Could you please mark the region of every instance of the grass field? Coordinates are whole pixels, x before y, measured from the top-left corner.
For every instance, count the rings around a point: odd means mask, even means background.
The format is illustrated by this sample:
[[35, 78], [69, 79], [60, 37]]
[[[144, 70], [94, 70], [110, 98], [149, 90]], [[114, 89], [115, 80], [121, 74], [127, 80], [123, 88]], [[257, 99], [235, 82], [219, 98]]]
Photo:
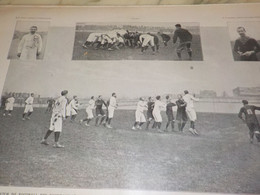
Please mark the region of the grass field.
[[[112, 125], [115, 129], [107, 129], [103, 127], [86, 127], [77, 123], [65, 122], [60, 142], [66, 147], [59, 149], [52, 148], [53, 134], [49, 139], [50, 146], [41, 145], [40, 141], [49, 126], [50, 113], [44, 114], [45, 109], [36, 108], [30, 120], [21, 121], [22, 108], [16, 108], [12, 117], [6, 117], [0, 116], [0, 160], [0, 185], [46, 187], [98, 188], [113, 188], [143, 190], [182, 191], [241, 193], [260, 193], [259, 181], [260, 177], [260, 143], [249, 144], [248, 131], [246, 126], [233, 114], [198, 113], [198, 119], [197, 128], [202, 135], [193, 137], [188, 131], [188, 124], [183, 133], [176, 132], [158, 133], [153, 130], [132, 131], [131, 129], [134, 119], [134, 111], [116, 110]], [[75, 120], [83, 118], [85, 114], [83, 109]], [[165, 122], [165, 113], [162, 114]]]
[[[174, 47], [173, 44], [172, 39], [168, 42], [168, 46], [165, 48], [161, 40], [160, 45], [159, 53], [152, 55], [152, 50], [149, 46], [146, 53], [142, 55], [140, 48], [132, 48], [126, 47], [119, 50], [110, 51], [101, 49], [97, 50], [91, 47], [87, 49], [83, 48], [82, 45], [86, 40], [90, 32], [76, 32], [72, 59], [75, 60], [165, 60], [163, 61], [179, 60], [175, 51], [177, 43]], [[193, 37], [192, 48], [193, 52], [193, 56], [192, 61], [199, 61], [203, 60], [200, 36], [198, 34], [194, 34]], [[182, 54], [183, 60], [188, 60], [188, 55], [186, 51], [183, 51]], [[171, 37], [174, 35], [170, 35]]]

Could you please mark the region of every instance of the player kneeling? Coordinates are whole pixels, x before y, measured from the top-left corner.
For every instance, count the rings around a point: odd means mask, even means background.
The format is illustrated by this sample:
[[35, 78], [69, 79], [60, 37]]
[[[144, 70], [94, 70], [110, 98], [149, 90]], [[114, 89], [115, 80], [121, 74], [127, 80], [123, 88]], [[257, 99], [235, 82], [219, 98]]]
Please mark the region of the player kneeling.
[[142, 96], [137, 104], [137, 108], [135, 114], [136, 121], [135, 122], [133, 128], [132, 126], [132, 130], [141, 129], [141, 127], [146, 121], [144, 114], [144, 110], [147, 106], [147, 104], [144, 99], [144, 98], [143, 99]]

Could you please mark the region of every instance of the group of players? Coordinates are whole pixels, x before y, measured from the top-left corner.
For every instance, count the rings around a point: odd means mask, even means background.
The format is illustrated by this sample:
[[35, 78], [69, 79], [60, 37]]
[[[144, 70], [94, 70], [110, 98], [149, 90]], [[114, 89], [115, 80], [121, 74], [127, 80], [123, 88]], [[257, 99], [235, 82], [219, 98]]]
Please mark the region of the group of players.
[[[199, 101], [199, 99], [192, 95], [185, 89], [184, 95], [178, 94], [178, 100], [174, 102], [168, 94], [166, 97], [166, 103], [161, 100], [161, 96], [156, 96], [154, 101], [153, 97], [149, 97], [147, 102], [142, 96], [138, 101], [135, 113], [135, 121], [131, 130], [141, 130], [142, 125], [146, 123], [146, 130], [149, 130], [150, 123], [153, 121], [152, 128], [156, 128], [158, 132], [162, 133], [161, 127], [162, 123], [162, 118], [161, 111], [166, 109], [167, 121], [166, 126], [164, 130], [168, 132], [168, 128], [171, 124], [171, 130], [174, 131], [175, 121], [173, 109], [176, 105], [177, 107], [176, 119], [178, 122], [178, 130], [182, 132], [189, 118], [190, 121], [190, 126], [189, 131], [194, 135], [199, 135], [198, 131], [195, 128], [195, 122], [197, 119], [196, 112], [194, 108], [194, 101]], [[47, 138], [54, 132], [55, 141], [54, 148], [63, 148], [64, 146], [59, 143], [59, 138], [62, 131], [62, 120], [71, 117], [71, 121], [75, 121], [79, 108], [79, 103], [76, 95], [69, 103], [67, 97], [69, 91], [65, 90], [61, 92], [61, 96], [53, 101], [52, 108], [52, 114], [49, 128], [41, 142], [41, 144], [48, 145]], [[87, 118], [80, 120], [80, 124], [84, 122], [86, 126], [90, 126], [90, 122], [94, 117], [94, 109], [96, 114], [95, 126], [103, 125], [112, 130], [111, 122], [114, 116], [114, 112], [118, 106], [116, 93], [112, 93], [112, 95], [107, 102], [104, 101], [101, 95], [95, 100], [93, 95], [88, 102], [86, 109]], [[246, 123], [249, 129], [250, 141], [252, 144], [254, 136], [260, 143], [260, 129], [258, 120], [255, 113], [256, 110], [260, 110], [260, 107], [249, 105], [247, 100], [242, 100], [243, 106], [240, 110], [238, 117]], [[30, 116], [33, 112], [33, 105], [34, 95], [32, 92], [29, 97], [25, 101], [25, 108], [22, 117], [23, 120], [30, 119]], [[7, 115], [11, 116], [15, 100], [12, 94], [6, 101], [3, 116]], [[147, 116], [143, 113], [147, 109]], [[103, 109], [104, 105], [106, 109], [106, 113]]]
[[[89, 47], [93, 47], [96, 49], [106, 49], [111, 51], [115, 49], [120, 49], [126, 46], [136, 48], [141, 48], [141, 52], [144, 53], [148, 48], [150, 46], [154, 54], [159, 51], [159, 36], [161, 37], [164, 45], [166, 47], [171, 38], [170, 36], [162, 32], [158, 32], [157, 35], [149, 32], [148, 33], [132, 32], [127, 31], [129, 30], [125, 30], [119, 29], [121, 30], [113, 30], [108, 32], [100, 33], [90, 33], [86, 41], [82, 46], [87, 49]], [[176, 29], [173, 36], [173, 44], [175, 44], [179, 38], [179, 43], [176, 50], [179, 59], [181, 59], [181, 52], [186, 49], [188, 53], [190, 61], [192, 58], [192, 51], [191, 47], [192, 39], [192, 34], [186, 29], [182, 28], [180, 24], [175, 24]]]

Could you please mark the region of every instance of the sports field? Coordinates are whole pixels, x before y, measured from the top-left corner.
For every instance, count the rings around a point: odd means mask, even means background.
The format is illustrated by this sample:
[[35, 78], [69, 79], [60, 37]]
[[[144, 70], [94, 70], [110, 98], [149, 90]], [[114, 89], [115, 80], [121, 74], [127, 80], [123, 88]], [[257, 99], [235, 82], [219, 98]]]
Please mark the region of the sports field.
[[[96, 50], [92, 47], [90, 47], [87, 49], [83, 48], [82, 45], [86, 40], [90, 32], [75, 32], [75, 38], [73, 54], [72, 60], [77, 60], [161, 60], [165, 61], [178, 60], [176, 52], [176, 48], [178, 44], [173, 45], [172, 39], [168, 42], [168, 46], [164, 47], [163, 43], [164, 42], [160, 41], [160, 47], [159, 52], [152, 56], [152, 50], [150, 46], [144, 54], [141, 53], [141, 48], [132, 48], [126, 47], [119, 50], [108, 51], [107, 49], [105, 50], [102, 49]], [[193, 54], [192, 61], [202, 61], [203, 59], [201, 44], [200, 35], [194, 33], [193, 38], [192, 46]], [[186, 51], [182, 51], [182, 56], [183, 60], [188, 60], [188, 55]], [[172, 37], [174, 36], [170, 35]]]
[[[65, 122], [60, 142], [66, 146], [61, 149], [52, 148], [53, 134], [49, 139], [50, 146], [41, 145], [40, 141], [49, 126], [50, 113], [45, 114], [43, 108], [36, 108], [30, 120], [21, 121], [22, 108], [15, 108], [13, 116], [0, 117], [0, 159], [0, 185], [46, 187], [93, 188], [112, 188], [144, 190], [182, 191], [241, 193], [260, 193], [260, 187], [259, 183], [260, 177], [260, 143], [249, 144], [248, 131], [246, 126], [238, 119], [236, 114], [230, 114], [198, 113], [198, 119], [197, 128], [202, 135], [193, 137], [188, 131], [188, 124], [183, 133], [175, 132], [159, 133], [153, 130], [132, 131], [131, 128], [134, 121], [134, 111], [116, 110], [112, 125], [115, 129], [107, 129], [103, 127], [86, 127], [78, 123]], [[76, 120], [83, 118], [85, 113], [81, 110]], [[163, 116], [165, 123], [165, 112]], [[94, 121], [90, 121], [93, 126]]]

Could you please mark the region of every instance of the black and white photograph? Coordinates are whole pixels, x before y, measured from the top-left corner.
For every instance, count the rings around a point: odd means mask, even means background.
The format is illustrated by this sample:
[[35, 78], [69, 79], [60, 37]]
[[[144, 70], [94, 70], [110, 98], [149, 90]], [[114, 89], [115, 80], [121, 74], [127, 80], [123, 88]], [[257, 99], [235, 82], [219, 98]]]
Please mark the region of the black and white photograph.
[[[137, 63], [124, 62], [116, 64], [112, 62], [101, 63], [97, 66], [87, 65], [83, 62], [78, 63], [64, 62], [59, 65], [55, 62], [39, 62], [37, 66], [21, 61], [11, 61], [4, 85], [0, 121], [1, 127], [1, 174], [0, 181], [1, 185], [45, 187], [62, 187], [96, 189], [103, 188], [139, 190], [208, 192], [235, 193], [255, 193], [259, 192], [259, 142], [260, 87], [249, 77], [229, 77], [230, 73], [238, 76], [243, 69], [228, 69], [222, 72], [217, 68], [210, 67], [198, 68], [202, 65], [190, 66], [165, 64], [160, 66], [152, 62], [146, 62], [147, 66], [141, 66]], [[258, 79], [259, 72], [252, 68], [247, 73]], [[218, 80], [221, 73], [222, 81]]]
[[233, 51], [233, 56], [235, 61], [260, 61], [260, 21], [245, 21], [243, 22], [229, 22], [228, 24], [228, 28], [231, 41], [231, 47]]
[[[246, 51], [240, 49], [244, 41], [260, 42], [258, 18], [249, 18], [258, 13], [260, 4], [230, 6], [222, 5], [195, 6], [123, 7], [41, 7], [37, 9], [30, 7], [17, 8], [13, 7], [0, 8], [0, 13], [7, 13], [0, 17], [1, 30], [0, 61], [0, 195], [107, 195], [136, 194], [141, 195], [196, 194], [259, 194], [260, 128], [260, 72], [259, 61], [253, 60], [258, 57], [257, 46]], [[25, 38], [37, 35], [37, 41]], [[233, 59], [233, 54], [237, 54], [237, 60]], [[246, 13], [245, 19], [241, 16]]]
[[158, 23], [153, 23], [149, 22], [145, 23], [129, 23], [114, 23], [106, 24], [98, 23], [94, 24], [88, 23], [77, 23], [75, 31], [75, 39], [72, 60], [161, 60], [165, 61], [184, 60], [201, 61], [203, 60], [203, 56], [201, 44], [200, 29], [199, 23], [164, 23], [166, 22]]
[[16, 24], [15, 30], [13, 35], [13, 39], [9, 50], [8, 59], [26, 60], [29, 61], [42, 60], [44, 57], [45, 49], [47, 41], [49, 24], [49, 21], [28, 21], [18, 20]]

